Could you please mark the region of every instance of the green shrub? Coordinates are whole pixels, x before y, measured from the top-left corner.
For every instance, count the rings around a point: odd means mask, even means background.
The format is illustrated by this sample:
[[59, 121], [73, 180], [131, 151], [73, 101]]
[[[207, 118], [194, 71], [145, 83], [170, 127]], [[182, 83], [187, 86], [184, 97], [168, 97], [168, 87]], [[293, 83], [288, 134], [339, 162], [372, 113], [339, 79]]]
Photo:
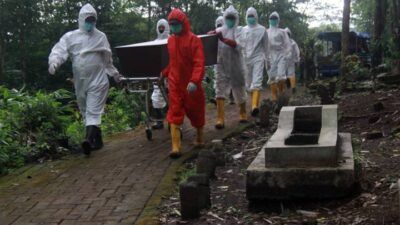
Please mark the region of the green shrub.
[[[61, 90], [51, 93], [47, 93], [39, 91], [32, 95], [23, 90], [8, 89], [4, 87], [0, 86], [0, 174], [6, 173], [11, 169], [21, 167], [26, 162], [35, 161], [39, 159], [59, 158], [73, 150], [78, 148], [85, 135], [85, 128], [73, 94], [65, 90]], [[115, 88], [111, 88], [102, 123], [102, 128], [104, 135], [108, 135], [134, 128], [144, 120], [145, 116], [144, 109], [145, 100], [143, 95], [129, 93], [124, 90], [119, 90]]]

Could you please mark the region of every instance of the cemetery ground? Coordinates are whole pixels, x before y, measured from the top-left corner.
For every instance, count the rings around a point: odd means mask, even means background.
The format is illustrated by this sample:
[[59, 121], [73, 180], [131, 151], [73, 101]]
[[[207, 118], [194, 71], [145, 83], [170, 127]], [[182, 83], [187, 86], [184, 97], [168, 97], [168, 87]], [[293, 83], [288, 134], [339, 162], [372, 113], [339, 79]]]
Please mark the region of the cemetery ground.
[[[352, 134], [352, 139], [355, 156], [358, 184], [352, 195], [343, 199], [275, 202], [266, 202], [262, 204], [250, 205], [246, 198], [246, 169], [266, 142], [276, 129], [277, 119], [276, 115], [272, 118], [270, 127], [264, 128], [257, 126], [252, 126], [242, 133], [224, 140], [224, 149], [229, 157], [224, 167], [218, 167], [216, 171], [216, 179], [211, 181], [211, 199], [212, 205], [210, 209], [202, 211], [200, 219], [183, 222], [180, 218], [179, 192], [177, 188], [173, 196], [165, 196], [161, 209], [160, 223], [165, 224], [292, 224], [336, 224], [399, 224], [399, 197], [396, 183], [399, 178], [400, 160], [400, 91], [396, 89], [383, 89], [375, 91], [347, 92], [339, 95], [335, 101], [339, 106], [339, 132], [348, 132]], [[305, 90], [292, 97], [290, 105], [299, 105], [320, 104], [319, 99]], [[195, 172], [195, 159], [186, 162], [184, 168], [180, 173], [180, 182]]]

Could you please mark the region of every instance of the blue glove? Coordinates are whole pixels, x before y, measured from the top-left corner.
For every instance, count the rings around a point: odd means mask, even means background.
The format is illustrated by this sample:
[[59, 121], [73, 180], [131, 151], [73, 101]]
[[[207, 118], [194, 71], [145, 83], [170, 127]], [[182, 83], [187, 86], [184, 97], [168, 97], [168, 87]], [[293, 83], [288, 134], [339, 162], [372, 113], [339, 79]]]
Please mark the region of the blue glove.
[[197, 89], [197, 85], [192, 82], [189, 82], [188, 86], [187, 87], [188, 92], [191, 93], [195, 92]]

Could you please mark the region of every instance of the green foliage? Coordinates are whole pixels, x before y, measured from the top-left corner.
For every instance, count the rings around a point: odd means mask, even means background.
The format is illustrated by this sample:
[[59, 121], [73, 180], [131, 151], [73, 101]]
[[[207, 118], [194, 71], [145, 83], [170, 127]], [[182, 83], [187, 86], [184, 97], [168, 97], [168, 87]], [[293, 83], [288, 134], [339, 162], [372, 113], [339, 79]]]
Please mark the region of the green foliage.
[[210, 99], [215, 98], [215, 87], [214, 89], [215, 83], [215, 76], [213, 68], [210, 67], [206, 69], [206, 72], [207, 82], [203, 83], [204, 88], [206, 97], [206, 98], [207, 103]]
[[[27, 161], [35, 161], [41, 158], [58, 158], [66, 154], [77, 147], [84, 138], [85, 130], [81, 115], [76, 109], [74, 97], [70, 92], [62, 89], [48, 94], [42, 91], [39, 91], [32, 95], [23, 90], [10, 89], [0, 86], [0, 174], [4, 174], [10, 169], [17, 168], [23, 165]], [[141, 115], [142, 110], [140, 106], [142, 103], [138, 95], [128, 94], [123, 91], [112, 88], [110, 90], [110, 97], [111, 103], [107, 105], [102, 126], [105, 134], [107, 135], [133, 128], [139, 124], [143, 119]]]
[[7, 168], [12, 168], [21, 166], [25, 160], [35, 160], [42, 157], [58, 157], [65, 154], [65, 146], [62, 146], [62, 140], [67, 138], [65, 132], [70, 121], [69, 116], [73, 111], [72, 107], [68, 104], [62, 104], [62, 101], [71, 97], [67, 91], [61, 90], [54, 92], [50, 94], [46, 94], [40, 91], [31, 96], [22, 90], [10, 90], [4, 87], [0, 86], [0, 166], [0, 174], [6, 172]]
[[346, 57], [345, 66], [345, 71], [347, 72], [345, 76], [345, 79], [351, 81], [356, 81], [363, 80], [369, 78], [370, 78], [370, 71], [366, 67], [362, 65], [358, 56], [356, 55], [351, 55]]

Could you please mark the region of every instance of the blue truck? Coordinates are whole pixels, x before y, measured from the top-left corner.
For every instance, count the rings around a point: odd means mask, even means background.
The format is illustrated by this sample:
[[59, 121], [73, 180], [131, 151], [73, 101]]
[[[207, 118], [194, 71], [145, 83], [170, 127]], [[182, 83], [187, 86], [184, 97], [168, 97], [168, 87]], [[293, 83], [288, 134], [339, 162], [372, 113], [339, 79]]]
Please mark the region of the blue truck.
[[[341, 52], [341, 32], [322, 32], [318, 34], [317, 50], [317, 54], [315, 56], [315, 62], [317, 70], [317, 75], [321, 77], [329, 77], [336, 76], [340, 74], [340, 68], [341, 60], [340, 56]], [[366, 67], [371, 67], [371, 55], [369, 49], [370, 42], [371, 38], [369, 34], [367, 33], [350, 32], [349, 51], [350, 55], [357, 55], [359, 59], [361, 64]]]

